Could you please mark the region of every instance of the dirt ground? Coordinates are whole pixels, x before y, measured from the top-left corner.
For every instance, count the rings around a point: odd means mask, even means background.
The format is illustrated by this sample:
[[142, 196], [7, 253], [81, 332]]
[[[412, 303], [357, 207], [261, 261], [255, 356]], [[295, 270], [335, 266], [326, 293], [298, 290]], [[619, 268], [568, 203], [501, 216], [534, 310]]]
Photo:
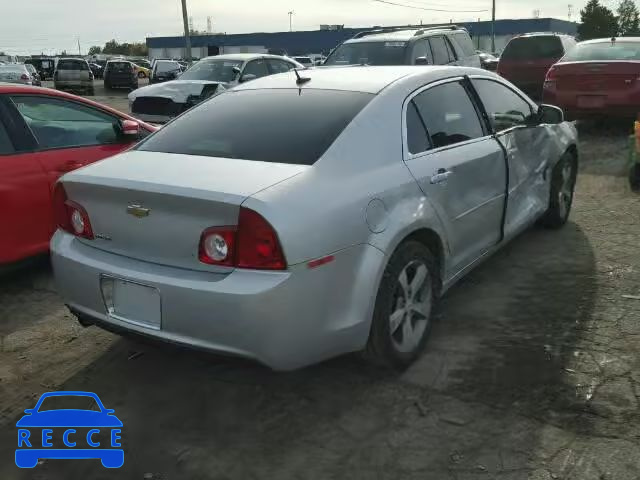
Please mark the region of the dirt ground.
[[[291, 373], [274, 373], [258, 365], [170, 348], [137, 343], [75, 322], [57, 297], [47, 259], [0, 278], [0, 479], [244, 479], [261, 478], [334, 479], [541, 480], [636, 480], [640, 478], [640, 247], [640, 196], [631, 193], [624, 177], [626, 129], [593, 125], [582, 128], [581, 166], [572, 220], [561, 232], [533, 229], [518, 238], [449, 292], [425, 354], [405, 374], [397, 375], [370, 368], [353, 355]], [[31, 408], [42, 393], [53, 390], [95, 391], [123, 422], [124, 466], [116, 471], [104, 469], [97, 460], [43, 462], [32, 470], [18, 470], [13, 461], [17, 432], [14, 424], [24, 408]]]

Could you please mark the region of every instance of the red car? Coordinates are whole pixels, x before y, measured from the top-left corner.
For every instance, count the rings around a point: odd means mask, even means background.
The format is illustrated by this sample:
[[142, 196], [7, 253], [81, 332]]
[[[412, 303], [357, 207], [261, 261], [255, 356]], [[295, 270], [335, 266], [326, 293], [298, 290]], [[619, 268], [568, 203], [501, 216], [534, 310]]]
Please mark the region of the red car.
[[535, 100], [541, 100], [545, 76], [550, 67], [577, 45], [575, 39], [568, 35], [549, 33], [532, 33], [519, 36], [510, 40], [499, 59], [497, 72]]
[[568, 119], [582, 118], [597, 115], [607, 116], [636, 117], [640, 111], [640, 37], [627, 37], [614, 39], [599, 39], [581, 42], [559, 62], [552, 66], [547, 74], [544, 86], [544, 102], [559, 106], [565, 110], [565, 114]]
[[67, 172], [118, 153], [128, 148], [141, 138], [153, 132], [156, 128], [110, 108], [80, 97], [49, 89], [8, 84], [0, 84], [0, 220], [2, 227], [0, 237], [0, 265], [17, 261], [48, 250], [49, 240], [55, 230], [52, 202], [53, 187], [60, 176]]

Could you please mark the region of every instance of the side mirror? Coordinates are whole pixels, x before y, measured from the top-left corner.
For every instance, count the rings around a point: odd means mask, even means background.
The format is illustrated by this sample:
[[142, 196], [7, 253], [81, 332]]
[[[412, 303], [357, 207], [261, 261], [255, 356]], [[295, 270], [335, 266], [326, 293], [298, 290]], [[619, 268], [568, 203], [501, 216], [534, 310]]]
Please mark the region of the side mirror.
[[239, 67], [235, 66], [233, 68], [232, 66], [232, 70], [236, 76], [240, 75], [241, 71], [241, 69]]
[[415, 65], [429, 65], [428, 59], [426, 57], [422, 56], [423, 57], [417, 57], [415, 60]]
[[253, 80], [257, 78], [257, 76], [253, 74], [246, 74], [242, 76], [239, 81], [241, 83], [245, 83], [245, 82]]
[[564, 120], [564, 114], [562, 109], [558, 107], [551, 105], [545, 104], [541, 104], [538, 110], [537, 118], [539, 124], [561, 124]]
[[128, 138], [137, 138], [140, 134], [140, 128], [141, 128], [139, 123], [133, 120], [129, 120], [125, 119], [120, 121], [121, 132], [122, 136]]

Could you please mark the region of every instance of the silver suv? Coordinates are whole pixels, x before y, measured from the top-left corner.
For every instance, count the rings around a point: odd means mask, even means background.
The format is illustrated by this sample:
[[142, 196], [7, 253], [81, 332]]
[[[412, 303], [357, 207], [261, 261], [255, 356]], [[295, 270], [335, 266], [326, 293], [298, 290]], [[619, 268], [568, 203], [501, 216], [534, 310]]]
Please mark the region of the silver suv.
[[481, 68], [481, 63], [470, 36], [466, 29], [452, 25], [425, 28], [411, 27], [382, 29], [360, 32], [334, 49], [323, 64], [328, 66], [351, 65], [457, 65]]
[[61, 90], [80, 91], [84, 92], [88, 95], [94, 95], [94, 77], [86, 60], [79, 58], [63, 58], [57, 61], [54, 76], [54, 88]]

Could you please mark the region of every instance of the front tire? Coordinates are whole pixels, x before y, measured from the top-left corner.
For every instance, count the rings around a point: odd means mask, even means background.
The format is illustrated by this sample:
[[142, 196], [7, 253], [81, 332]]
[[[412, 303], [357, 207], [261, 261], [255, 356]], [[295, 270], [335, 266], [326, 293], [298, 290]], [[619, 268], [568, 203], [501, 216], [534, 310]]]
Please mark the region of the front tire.
[[570, 213], [573, 201], [577, 172], [577, 161], [574, 155], [570, 153], [565, 153], [558, 162], [554, 168], [552, 174], [550, 194], [549, 207], [541, 219], [540, 223], [546, 228], [555, 229], [561, 228], [567, 221]]
[[400, 245], [391, 257], [384, 272], [377, 294], [370, 333], [364, 356], [370, 361], [376, 364], [397, 369], [405, 369], [419, 356], [430, 334], [433, 317], [439, 294], [440, 277], [437, 260], [425, 245], [416, 241], [407, 241]]

